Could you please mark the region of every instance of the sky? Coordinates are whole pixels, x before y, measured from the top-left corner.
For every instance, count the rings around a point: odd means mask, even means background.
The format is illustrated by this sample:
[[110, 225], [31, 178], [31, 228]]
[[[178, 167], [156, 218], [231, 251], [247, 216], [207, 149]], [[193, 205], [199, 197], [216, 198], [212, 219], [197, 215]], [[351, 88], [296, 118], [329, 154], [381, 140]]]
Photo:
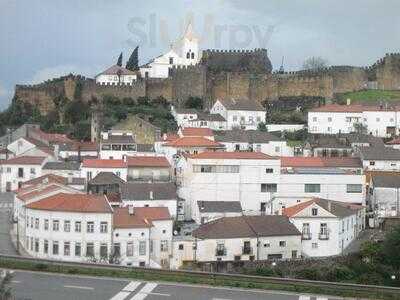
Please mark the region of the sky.
[[192, 21], [202, 49], [242, 49], [267, 48], [274, 68], [279, 69], [283, 58], [285, 70], [299, 70], [307, 57], [319, 56], [327, 60], [330, 65], [349, 65], [362, 66], [369, 65], [389, 52], [400, 52], [400, 20], [398, 16], [400, 1], [396, 0], [211, 0], [142, 0], [0, 0], [0, 110], [7, 107], [13, 95], [15, 84], [32, 84], [71, 73], [93, 77], [116, 62], [120, 52], [124, 52], [124, 62], [134, 47], [139, 44], [140, 63], [145, 63], [152, 58], [168, 51], [170, 44], [180, 37], [188, 21]]

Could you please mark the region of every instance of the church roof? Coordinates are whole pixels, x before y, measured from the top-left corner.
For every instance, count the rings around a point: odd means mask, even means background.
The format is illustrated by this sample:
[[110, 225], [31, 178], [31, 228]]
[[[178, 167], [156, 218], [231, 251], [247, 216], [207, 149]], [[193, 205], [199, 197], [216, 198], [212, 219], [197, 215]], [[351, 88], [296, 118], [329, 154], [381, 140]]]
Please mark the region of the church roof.
[[136, 72], [129, 70], [123, 67], [116, 65], [114, 65], [112, 66], [101, 73], [97, 76], [102, 75], [119, 75], [117, 74], [124, 75], [135, 75], [136, 73]]

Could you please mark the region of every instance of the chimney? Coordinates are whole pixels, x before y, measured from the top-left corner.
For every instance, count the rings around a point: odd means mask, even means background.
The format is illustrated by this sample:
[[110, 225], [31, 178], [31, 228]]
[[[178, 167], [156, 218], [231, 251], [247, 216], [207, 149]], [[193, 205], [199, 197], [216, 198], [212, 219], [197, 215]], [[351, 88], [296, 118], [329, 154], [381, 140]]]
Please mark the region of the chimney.
[[328, 200], [328, 211], [331, 212], [332, 208], [332, 204], [330, 200]]
[[129, 215], [133, 215], [134, 213], [134, 209], [133, 205], [129, 205], [128, 207], [128, 211]]
[[347, 106], [351, 105], [351, 99], [349, 98], [348, 97], [346, 101], [347, 105]]
[[153, 201], [154, 197], [152, 189], [149, 193], [149, 197], [151, 201], [152, 199]]

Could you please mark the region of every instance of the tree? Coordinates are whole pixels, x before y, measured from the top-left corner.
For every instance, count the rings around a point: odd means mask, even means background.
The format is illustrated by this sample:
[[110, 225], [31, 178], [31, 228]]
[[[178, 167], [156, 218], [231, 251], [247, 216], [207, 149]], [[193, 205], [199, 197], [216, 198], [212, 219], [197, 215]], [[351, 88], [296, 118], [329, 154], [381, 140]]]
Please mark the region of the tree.
[[356, 123], [353, 125], [356, 133], [359, 134], [368, 134], [368, 130], [367, 125], [365, 125], [361, 123]]
[[203, 109], [203, 99], [199, 97], [196, 97], [190, 96], [186, 101], [184, 105], [186, 107], [184, 108], [195, 109]]
[[121, 51], [121, 55], [120, 53], [117, 63], [117, 65], [121, 67], [122, 65], [123, 58], [123, 54]]
[[262, 122], [260, 122], [257, 127], [259, 128], [257, 128], [259, 131], [266, 132], [268, 131], [267, 125], [266, 127], [266, 123]]
[[135, 71], [139, 70], [139, 55], [138, 50], [139, 52], [139, 46], [137, 46], [133, 51], [127, 62], [126, 67], [126, 69], [133, 71]]
[[386, 262], [396, 268], [400, 268], [400, 226], [396, 226], [389, 234], [387, 234], [385, 239], [383, 243], [383, 249], [382, 247], [383, 256]]
[[303, 64], [303, 69], [306, 70], [320, 70], [325, 68], [328, 67], [328, 61], [321, 57], [311, 57], [307, 59], [306, 59]]
[[5, 276], [2, 278], [0, 278], [0, 299], [2, 300], [6, 300], [11, 299], [12, 295], [11, 293], [11, 289], [7, 286], [11, 283], [12, 275], [8, 272], [4, 271]]

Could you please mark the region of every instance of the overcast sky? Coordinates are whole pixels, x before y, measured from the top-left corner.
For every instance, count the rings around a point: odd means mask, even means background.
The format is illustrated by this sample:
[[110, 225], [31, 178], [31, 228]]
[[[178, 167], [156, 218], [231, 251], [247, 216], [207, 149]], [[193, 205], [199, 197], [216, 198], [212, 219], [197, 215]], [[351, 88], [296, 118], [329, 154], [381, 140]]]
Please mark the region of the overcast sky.
[[72, 72], [89, 76], [93, 76], [116, 62], [119, 52], [124, 51], [124, 61], [136, 44], [140, 45], [140, 64], [168, 50], [171, 42], [181, 35], [185, 22], [192, 20], [197, 34], [201, 39], [201, 48], [237, 49], [267, 48], [275, 70], [279, 68], [283, 56], [285, 70], [297, 70], [307, 57], [320, 56], [328, 60], [330, 65], [370, 65], [387, 52], [398, 52], [400, 47], [400, 0], [216, 0], [194, 0], [190, 1], [174, 0], [149, 0], [145, 1], [127, 0], [0, 0], [0, 109], [7, 106], [14, 92], [14, 85], [18, 83], [35, 83]]

